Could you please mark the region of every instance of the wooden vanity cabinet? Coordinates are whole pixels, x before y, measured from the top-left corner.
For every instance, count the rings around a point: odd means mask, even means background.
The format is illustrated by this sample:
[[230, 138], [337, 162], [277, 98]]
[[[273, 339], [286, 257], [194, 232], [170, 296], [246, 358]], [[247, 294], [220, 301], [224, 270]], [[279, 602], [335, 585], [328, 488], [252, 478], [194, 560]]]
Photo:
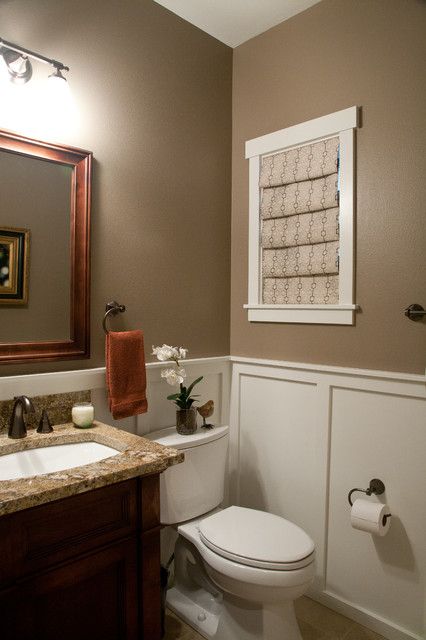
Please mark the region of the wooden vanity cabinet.
[[0, 620], [2, 640], [161, 640], [160, 584], [159, 475], [153, 475], [129, 480], [5, 516], [0, 518]]

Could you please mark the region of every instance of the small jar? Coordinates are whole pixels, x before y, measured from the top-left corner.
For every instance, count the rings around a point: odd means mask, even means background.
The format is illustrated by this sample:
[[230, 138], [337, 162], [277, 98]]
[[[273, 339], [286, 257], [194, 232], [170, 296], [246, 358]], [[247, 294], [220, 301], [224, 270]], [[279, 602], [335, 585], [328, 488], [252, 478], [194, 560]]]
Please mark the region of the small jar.
[[93, 426], [94, 414], [94, 408], [91, 402], [78, 402], [73, 405], [72, 410], [72, 421], [75, 427], [80, 428], [89, 428]]

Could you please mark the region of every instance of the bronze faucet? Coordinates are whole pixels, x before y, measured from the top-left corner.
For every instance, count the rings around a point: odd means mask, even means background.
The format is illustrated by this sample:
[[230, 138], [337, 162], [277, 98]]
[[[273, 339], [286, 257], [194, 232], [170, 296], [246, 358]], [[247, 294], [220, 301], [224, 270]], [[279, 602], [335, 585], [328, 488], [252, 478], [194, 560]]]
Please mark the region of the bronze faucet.
[[32, 401], [27, 396], [23, 395], [15, 398], [12, 414], [10, 421], [8, 433], [8, 437], [14, 439], [19, 439], [27, 436], [27, 431], [24, 416], [30, 413], [34, 413], [34, 407]]

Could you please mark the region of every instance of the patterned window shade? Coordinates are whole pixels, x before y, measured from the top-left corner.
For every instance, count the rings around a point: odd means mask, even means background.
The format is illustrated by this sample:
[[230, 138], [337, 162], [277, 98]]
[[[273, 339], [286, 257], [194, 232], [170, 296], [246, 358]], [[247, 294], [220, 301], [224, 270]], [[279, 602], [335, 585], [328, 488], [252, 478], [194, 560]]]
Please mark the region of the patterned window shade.
[[339, 288], [339, 213], [338, 166], [339, 138], [335, 137], [262, 158], [259, 184], [262, 191], [260, 208], [262, 260], [262, 296], [264, 304], [337, 304]]

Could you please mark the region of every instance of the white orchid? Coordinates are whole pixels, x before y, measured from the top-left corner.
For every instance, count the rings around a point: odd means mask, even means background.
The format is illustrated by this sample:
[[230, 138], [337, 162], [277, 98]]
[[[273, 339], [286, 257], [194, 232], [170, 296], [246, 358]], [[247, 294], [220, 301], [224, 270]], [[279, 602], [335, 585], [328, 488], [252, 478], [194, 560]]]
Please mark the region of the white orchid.
[[203, 379], [203, 375], [193, 381], [188, 387], [182, 386], [186, 376], [185, 368], [181, 367], [179, 361], [185, 359], [189, 350], [182, 347], [175, 347], [164, 344], [161, 346], [153, 347], [152, 355], [155, 355], [159, 361], [163, 362], [172, 360], [175, 364], [175, 368], [166, 368], [161, 371], [161, 376], [171, 386], [180, 386], [180, 392], [167, 396], [167, 399], [173, 400], [179, 409], [190, 409], [196, 400], [195, 396], [191, 397], [191, 393], [195, 385]]
[[164, 344], [160, 347], [154, 347], [153, 345], [153, 350], [152, 355], [156, 355], [157, 359], [160, 361], [165, 361], [173, 359], [177, 357], [179, 353], [177, 348]]
[[167, 383], [172, 386], [178, 385], [182, 384], [186, 376], [185, 368], [179, 367], [176, 369], [163, 369], [161, 373], [161, 377], [166, 379]]
[[180, 359], [185, 359], [188, 351], [187, 349], [180, 347], [175, 347], [168, 345], [164, 344], [160, 347], [153, 347], [152, 355], [155, 355], [159, 361], [174, 360], [178, 365]]

